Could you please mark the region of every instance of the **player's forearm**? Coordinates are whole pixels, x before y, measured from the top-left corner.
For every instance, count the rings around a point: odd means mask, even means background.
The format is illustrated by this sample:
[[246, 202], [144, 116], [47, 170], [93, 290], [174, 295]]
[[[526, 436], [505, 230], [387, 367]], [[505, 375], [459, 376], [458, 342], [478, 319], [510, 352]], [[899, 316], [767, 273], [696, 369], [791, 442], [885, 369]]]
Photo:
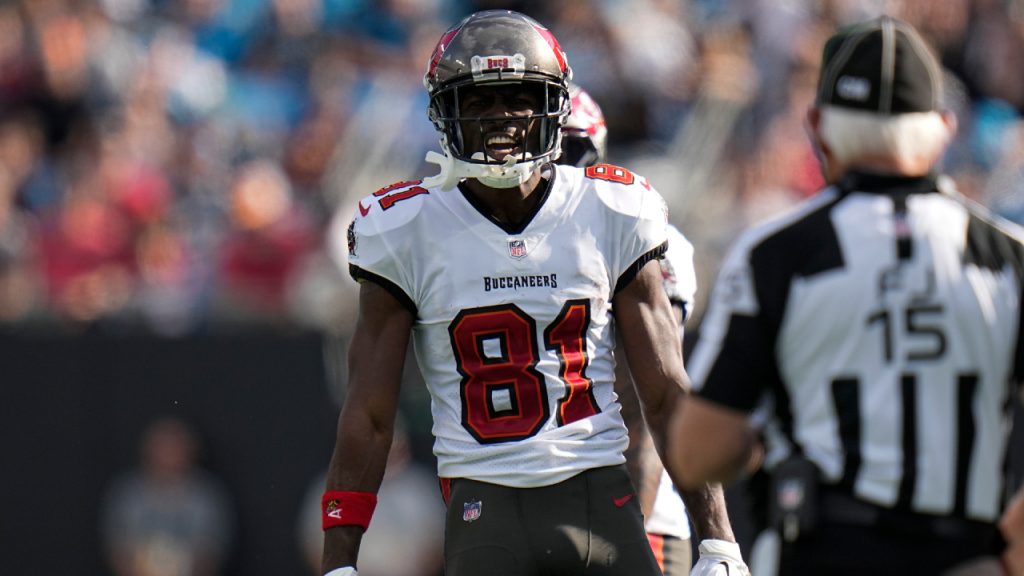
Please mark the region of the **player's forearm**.
[[[683, 450], [667, 453], [666, 460], [669, 466], [670, 473], [679, 489], [695, 490], [706, 483], [717, 482], [731, 482], [740, 477], [744, 469], [743, 465], [749, 458], [750, 451], [744, 451], [741, 456], [735, 456], [728, 454], [708, 454], [712, 450], [704, 448], [697, 448], [692, 450]], [[690, 441], [685, 441], [681, 444], [689, 445]]]
[[679, 490], [684, 501], [699, 539], [716, 539], [734, 542], [735, 539], [728, 516], [723, 490], [720, 484], [710, 483], [692, 490]]
[[654, 448], [652, 440], [643, 417], [639, 399], [633, 385], [624, 353], [620, 346], [616, 351], [615, 390], [618, 396], [623, 420], [629, 432], [629, 442], [625, 454], [627, 471], [637, 491], [644, 514], [650, 514], [655, 499], [662, 470], [661, 461]]
[[648, 515], [652, 514], [662, 475], [663, 467], [660, 458], [657, 454], [652, 445], [648, 444], [647, 449], [640, 457], [641, 464], [639, 472], [641, 478], [638, 483], [639, 496], [643, 512]]
[[[386, 414], [375, 416], [361, 407], [347, 403], [339, 419], [336, 445], [327, 473], [326, 490], [332, 490], [377, 493], [382, 482], [393, 433], [393, 414], [388, 418]], [[325, 572], [341, 566], [356, 566], [363, 529], [358, 526], [337, 526], [326, 530], [325, 535], [322, 567]]]
[[346, 402], [338, 421], [336, 444], [329, 467], [327, 477], [327, 490], [377, 491], [383, 478], [388, 454], [392, 442], [395, 413], [391, 409], [379, 414], [353, 402]]
[[659, 457], [664, 458], [666, 446], [672, 415], [672, 408], [677, 405], [685, 393], [683, 388], [677, 384], [675, 379], [664, 378], [664, 384], [657, 388], [659, 394], [653, 398], [650, 394], [645, 395], [644, 410], [644, 416], [651, 439]]
[[[698, 489], [707, 482], [731, 482], [748, 467], [757, 436], [749, 427], [744, 414], [717, 406], [694, 395], [687, 395], [677, 407], [671, 423], [669, 448], [662, 457], [677, 487], [688, 490]], [[710, 443], [707, 438], [714, 438]]]
[[639, 428], [630, 428], [630, 444], [625, 453], [627, 471], [636, 488], [643, 513], [648, 516], [652, 511], [663, 469], [660, 458], [656, 452], [649, 434], [641, 421]]

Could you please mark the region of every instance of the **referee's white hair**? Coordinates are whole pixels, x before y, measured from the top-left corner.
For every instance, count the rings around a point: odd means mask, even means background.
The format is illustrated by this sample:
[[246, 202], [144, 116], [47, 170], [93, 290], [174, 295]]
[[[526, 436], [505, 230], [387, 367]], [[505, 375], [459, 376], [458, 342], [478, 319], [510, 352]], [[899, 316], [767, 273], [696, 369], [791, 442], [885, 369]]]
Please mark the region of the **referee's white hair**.
[[826, 105], [821, 105], [820, 111], [819, 136], [837, 162], [846, 165], [854, 165], [862, 160], [882, 157], [893, 158], [915, 165], [926, 164], [930, 166], [939, 160], [954, 133], [944, 120], [941, 112], [935, 111], [887, 115]]

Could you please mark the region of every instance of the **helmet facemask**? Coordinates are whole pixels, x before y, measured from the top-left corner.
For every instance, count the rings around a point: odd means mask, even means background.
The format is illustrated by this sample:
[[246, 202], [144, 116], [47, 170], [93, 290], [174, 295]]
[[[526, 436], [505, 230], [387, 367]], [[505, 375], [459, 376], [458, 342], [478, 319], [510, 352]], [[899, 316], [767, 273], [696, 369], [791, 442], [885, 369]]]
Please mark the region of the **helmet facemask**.
[[[432, 94], [428, 113], [431, 120], [442, 135], [442, 146], [462, 177], [476, 178], [486, 185], [497, 188], [513, 187], [525, 182], [541, 164], [556, 159], [561, 149], [561, 126], [568, 116], [570, 108], [567, 89], [559, 83], [542, 77], [530, 77], [526, 74], [522, 79], [506, 80], [499, 76], [493, 81], [479, 81], [472, 77], [453, 82]], [[513, 109], [503, 115], [481, 116], [462, 110], [464, 102], [477, 90], [500, 90], [506, 100], [518, 91], [527, 93], [537, 105], [533, 106], [529, 114], [516, 114]], [[488, 150], [488, 139], [493, 139], [502, 132], [511, 137], [513, 142], [503, 144], [511, 152], [500, 157]]]

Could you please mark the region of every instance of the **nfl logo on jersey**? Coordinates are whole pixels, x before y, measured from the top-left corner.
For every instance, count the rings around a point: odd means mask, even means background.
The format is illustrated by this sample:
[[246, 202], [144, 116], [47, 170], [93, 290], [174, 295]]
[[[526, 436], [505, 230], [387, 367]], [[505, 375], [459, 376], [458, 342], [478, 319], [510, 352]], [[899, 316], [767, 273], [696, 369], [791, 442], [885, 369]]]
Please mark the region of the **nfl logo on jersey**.
[[523, 258], [527, 252], [527, 247], [525, 241], [525, 240], [518, 239], [520, 240], [510, 240], [508, 243], [509, 255], [514, 258], [519, 259]]
[[482, 510], [482, 501], [474, 501], [472, 502], [465, 502], [464, 504], [463, 521], [470, 522], [477, 520], [481, 516]]

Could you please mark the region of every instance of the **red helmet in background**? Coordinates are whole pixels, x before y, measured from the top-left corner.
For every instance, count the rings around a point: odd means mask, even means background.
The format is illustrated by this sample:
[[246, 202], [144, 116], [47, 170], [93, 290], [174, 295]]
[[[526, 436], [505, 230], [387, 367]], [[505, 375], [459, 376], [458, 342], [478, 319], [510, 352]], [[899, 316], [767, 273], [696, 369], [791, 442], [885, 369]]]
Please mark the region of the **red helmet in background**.
[[607, 128], [603, 114], [599, 106], [586, 91], [576, 84], [570, 84], [571, 112], [569, 118], [562, 128], [562, 153], [559, 163], [581, 167], [588, 166], [605, 161], [607, 149]]

